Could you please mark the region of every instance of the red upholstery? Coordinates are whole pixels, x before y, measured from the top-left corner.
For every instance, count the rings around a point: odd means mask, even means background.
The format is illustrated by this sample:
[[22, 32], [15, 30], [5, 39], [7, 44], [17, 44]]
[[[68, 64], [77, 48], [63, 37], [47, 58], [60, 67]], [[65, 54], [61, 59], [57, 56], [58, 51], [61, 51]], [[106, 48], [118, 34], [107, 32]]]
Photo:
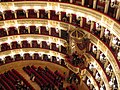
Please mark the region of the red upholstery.
[[33, 39], [32, 44], [32, 48], [40, 48], [40, 46], [35, 39], [34, 41]]
[[51, 28], [51, 35], [57, 37], [59, 37], [59, 30], [57, 33], [55, 28]]
[[16, 61], [23, 60], [23, 57], [20, 56], [20, 54], [17, 54], [14, 56], [15, 60]]
[[9, 35], [17, 35], [18, 33], [18, 32], [15, 27], [9, 27], [8, 30]]
[[26, 14], [24, 10], [20, 9], [22, 10], [16, 10], [17, 18], [19, 19], [26, 18]]
[[42, 59], [39, 55], [38, 53], [34, 53], [34, 59], [37, 60], [42, 60]]
[[43, 9], [40, 9], [39, 12], [39, 17], [45, 19], [49, 18], [48, 17], [48, 13], [45, 13], [47, 12]]
[[5, 16], [6, 21], [7, 20], [11, 19], [15, 19], [14, 12], [10, 10], [8, 10], [4, 11], [5, 15], [4, 13]]
[[27, 34], [28, 32], [28, 31], [25, 26], [19, 26], [19, 30], [20, 34]]
[[19, 49], [20, 48], [20, 44], [17, 44], [19, 43], [15, 41], [11, 43], [12, 49]]
[[40, 28], [41, 28], [40, 32], [41, 30], [41, 34], [45, 35], [49, 35], [49, 31], [47, 31], [45, 26], [41, 26]]
[[39, 34], [39, 32], [37, 28], [35, 27], [37, 26], [30, 26], [30, 33], [33, 34]]
[[59, 48], [56, 47], [56, 43], [51, 43], [52, 45], [52, 50], [57, 51], [59, 51]]
[[59, 20], [59, 15], [56, 14], [55, 10], [50, 10], [50, 19], [57, 20]]
[[28, 18], [37, 18], [37, 14], [34, 9], [29, 9], [28, 12]]
[[29, 45], [28, 41], [25, 40], [21, 42], [22, 44], [22, 48], [30, 48], [30, 43]]
[[47, 45], [46, 41], [42, 41], [42, 48], [46, 49], [50, 49], [50, 47], [51, 46]]
[[7, 36], [7, 33], [4, 28], [1, 28], [0, 31], [0, 37]]
[[32, 55], [31, 57], [29, 53], [25, 53], [24, 55], [24, 59], [27, 60], [32, 60]]
[[12, 62], [13, 59], [9, 56], [6, 56], [5, 59], [5, 63], [9, 63]]
[[8, 43], [5, 43], [1, 44], [1, 51], [10, 50], [10, 47]]

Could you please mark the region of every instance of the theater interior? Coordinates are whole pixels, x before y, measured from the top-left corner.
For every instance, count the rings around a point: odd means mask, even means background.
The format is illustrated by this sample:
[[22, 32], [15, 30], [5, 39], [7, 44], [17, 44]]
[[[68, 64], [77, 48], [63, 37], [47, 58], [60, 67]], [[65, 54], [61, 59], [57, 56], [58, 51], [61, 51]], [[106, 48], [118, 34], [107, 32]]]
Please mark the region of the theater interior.
[[0, 90], [120, 90], [120, 0], [0, 0]]

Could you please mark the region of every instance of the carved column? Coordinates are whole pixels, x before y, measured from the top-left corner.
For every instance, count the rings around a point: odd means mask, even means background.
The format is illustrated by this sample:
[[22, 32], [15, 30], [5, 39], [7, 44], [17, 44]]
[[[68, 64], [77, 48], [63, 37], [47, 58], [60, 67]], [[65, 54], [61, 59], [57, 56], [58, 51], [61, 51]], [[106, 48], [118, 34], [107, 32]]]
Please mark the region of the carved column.
[[26, 12], [26, 16], [28, 19], [28, 11], [26, 9], [25, 14]]
[[39, 18], [39, 10], [35, 12], [37, 12], [37, 18]]
[[5, 15], [3, 11], [2, 15], [4, 20], [5, 20]]
[[48, 19], [50, 19], [50, 10], [48, 10]]
[[84, 6], [85, 2], [85, 0], [82, 0], [82, 6]]
[[113, 34], [110, 36], [110, 40], [109, 47], [113, 46], [112, 45], [112, 43], [114, 35]]
[[97, 59], [99, 59], [100, 54], [100, 50], [97, 50], [96, 60]]
[[97, 75], [96, 74], [96, 69], [94, 67], [93, 72], [93, 76]]
[[59, 30], [59, 37], [61, 37], [61, 30]]
[[6, 31], [8, 37], [9, 34], [8, 29]]
[[92, 32], [92, 30], [94, 27], [94, 21], [91, 21], [90, 32]]
[[70, 0], [70, 3], [73, 3], [73, 0]]
[[72, 23], [72, 14], [70, 14], [69, 17], [70, 21], [69, 19], [69, 22]]
[[61, 12], [59, 12], [59, 20], [61, 21], [62, 20], [61, 17]]
[[98, 0], [93, 0], [93, 8], [96, 9], [97, 1]]
[[80, 27], [83, 27], [83, 17], [81, 17], [80, 23]]
[[105, 6], [104, 13], [108, 13], [108, 10], [110, 1], [106, 1], [105, 4]]
[[116, 15], [116, 19], [119, 20], [120, 16], [120, 2], [119, 5], [117, 9]]
[[104, 27], [101, 27], [100, 38], [102, 38], [104, 34]]
[[17, 17], [16, 11], [15, 10], [14, 12], [15, 20]]

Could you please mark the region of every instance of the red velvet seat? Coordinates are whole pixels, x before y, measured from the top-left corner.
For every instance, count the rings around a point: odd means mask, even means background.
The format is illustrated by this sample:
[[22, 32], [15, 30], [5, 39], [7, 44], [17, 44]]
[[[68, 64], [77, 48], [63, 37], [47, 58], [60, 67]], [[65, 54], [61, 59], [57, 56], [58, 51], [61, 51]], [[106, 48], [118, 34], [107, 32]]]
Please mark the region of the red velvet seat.
[[10, 45], [8, 43], [5, 43], [1, 44], [1, 51], [10, 50]]
[[28, 41], [24, 40], [25, 41], [21, 41], [22, 45], [22, 48], [30, 48], [30, 43], [29, 45]]
[[31, 57], [29, 53], [25, 53], [24, 55], [24, 59], [27, 60], [32, 60], [32, 55]]
[[35, 90], [28, 82], [21, 74], [14, 69], [12, 69], [12, 71], [15, 75], [19, 77], [18, 81], [19, 80], [22, 80], [26, 86], [30, 88], [30, 90]]
[[0, 28], [0, 37], [8, 36], [7, 35], [7, 33], [5, 29], [4, 28]]
[[40, 9], [39, 12], [39, 18], [46, 19], [48, 19], [48, 13], [44, 10], [46, 9]]
[[51, 46], [47, 45], [46, 41], [42, 41], [42, 48], [46, 49], [50, 49], [50, 47]]
[[13, 83], [13, 82], [8, 79], [8, 77], [7, 79], [3, 73], [1, 76], [1, 77], [10, 87], [11, 89], [16, 90], [17, 90], [17, 89]]
[[56, 57], [54, 56], [52, 56], [52, 62], [56, 63], [57, 61]]
[[15, 60], [16, 61], [23, 60], [23, 56], [22, 58], [20, 54], [17, 54], [14, 56]]
[[9, 57], [11, 56], [6, 56], [5, 59], [5, 63], [9, 63], [13, 61], [13, 58]]
[[104, 9], [105, 6], [105, 2], [101, 2], [98, 0], [97, 1], [97, 5], [96, 3], [97, 7], [96, 5], [98, 11], [103, 12], [104, 12], [105, 7]]
[[43, 54], [43, 60], [48, 61], [50, 61], [50, 59], [49, 59], [47, 54]]
[[28, 31], [25, 26], [19, 26], [19, 30], [20, 34], [28, 34]]
[[35, 27], [37, 26], [30, 26], [30, 34], [39, 34], [39, 30]]
[[85, 0], [85, 6], [89, 8], [92, 8], [93, 6], [93, 0]]
[[42, 60], [42, 59], [39, 55], [38, 53], [34, 53], [34, 59], [37, 60]]
[[15, 19], [14, 12], [10, 10], [8, 10], [4, 11], [5, 15], [4, 13], [5, 16], [6, 21], [7, 20], [11, 19]]
[[40, 30], [42, 35], [49, 35], [49, 31], [47, 31], [45, 26], [41, 26], [40, 28], [42, 28]]
[[28, 12], [28, 18], [37, 18], [37, 14], [35, 10], [33, 9], [29, 9]]
[[14, 27], [9, 27], [8, 30], [9, 35], [17, 35], [18, 33], [17, 29]]
[[51, 35], [57, 37], [59, 37], [59, 31], [55, 31], [57, 30], [55, 28], [51, 28]]
[[20, 44], [17, 44], [19, 43], [15, 41], [11, 43], [12, 49], [19, 49], [20, 48]]
[[40, 44], [38, 44], [36, 40], [33, 40], [32, 43], [32, 48], [40, 48]]
[[57, 51], [59, 51], [59, 49], [56, 45], [56, 43], [51, 43], [52, 45], [52, 50]]
[[66, 12], [61, 12], [61, 20], [65, 22], [69, 22], [69, 18], [66, 14]]
[[66, 54], [67, 54], [67, 51], [65, 47], [61, 45], [61, 53]]
[[12, 88], [10, 88], [10, 87], [1, 77], [0, 79], [0, 83], [4, 86], [5, 90], [12, 90]]
[[17, 18], [20, 19], [26, 18], [26, 14], [24, 10], [20, 9], [21, 10], [16, 10]]
[[50, 19], [55, 20], [59, 20], [59, 14], [57, 14], [55, 10], [50, 10]]

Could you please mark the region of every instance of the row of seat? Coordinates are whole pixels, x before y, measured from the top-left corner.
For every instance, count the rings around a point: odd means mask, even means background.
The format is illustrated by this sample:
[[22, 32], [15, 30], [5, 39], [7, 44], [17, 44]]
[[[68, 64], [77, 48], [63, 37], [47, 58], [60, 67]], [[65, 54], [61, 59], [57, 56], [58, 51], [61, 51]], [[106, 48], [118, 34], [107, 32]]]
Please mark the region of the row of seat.
[[41, 44], [38, 44], [37, 40], [30, 41], [32, 42], [30, 43], [26, 40], [21, 41], [21, 44], [20, 44], [16, 41], [11, 42], [11, 44], [5, 43], [1, 44], [1, 53], [3, 51], [15, 49], [28, 48], [38, 48], [52, 50], [65, 54], [67, 53], [67, 51], [66, 47], [65, 47], [62, 45], [56, 45], [56, 43], [48, 43], [45, 41], [41, 41]]
[[[60, 2], [67, 3], [71, 3], [76, 5], [77, 4], [78, 5], [82, 5], [82, 0], [72, 0], [72, 2], [69, 0], [39, 0], [42, 1], [47, 1]], [[113, 15], [117, 13], [115, 7], [113, 7], [115, 3], [116, 4], [117, 3], [110, 2], [110, 3], [107, 14], [108, 15], [114, 18], [115, 18], [115, 15]], [[104, 8], [106, 4], [106, 3], [99, 0], [97, 0], [96, 5], [97, 6], [93, 9], [97, 9], [96, 10], [104, 13], [105, 8]], [[93, 1], [94, 0], [85, 0], [84, 3], [83, 7], [84, 6], [89, 8], [93, 8], [94, 3], [95, 4]], [[1, 2], [5, 2], [18, 1], [27, 1], [25, 0], [1, 0]], [[33, 0], [35, 1], [37, 0]], [[22, 14], [21, 12], [20, 14]], [[30, 1], [31, 1], [32, 0], [30, 0]], [[30, 13], [30, 12], [29, 11], [29, 13]], [[120, 19], [119, 18], [119, 20], [120, 20]]]
[[[34, 34], [47, 35], [55, 37], [57, 37], [67, 40], [68, 39], [68, 35], [67, 31], [61, 29], [60, 31], [58, 28], [43, 26], [39, 26], [39, 27], [32, 25], [34, 26], [25, 27], [27, 26], [18, 26], [18, 28], [14, 27], [10, 27], [6, 29], [4, 28], [0, 28], [0, 37], [10, 36], [13, 35], [28, 34]], [[29, 27], [29, 31], [28, 29]]]
[[[34, 65], [31, 66], [27, 66], [22, 69], [30, 76], [32, 74], [34, 74], [35, 78], [36, 79], [34, 79], [36, 83], [40, 86], [40, 88], [44, 90], [44, 88], [51, 88], [52, 87], [54, 89], [56, 85], [58, 89], [59, 87], [64, 80], [63, 78], [66, 78], [62, 75], [61, 74], [59, 71], [55, 71], [55, 72], [52, 71], [47, 67], [46, 66], [44, 70], [40, 65], [37, 69]], [[56, 72], [58, 73], [55, 73]]]
[[18, 90], [16, 86], [18, 82], [18, 81], [22, 81], [23, 82], [25, 87], [29, 89], [24, 89], [27, 90], [36, 90], [28, 83], [29, 82], [25, 80], [27, 79], [23, 78], [23, 77], [19, 72], [14, 69], [13, 69], [11, 70], [10, 70], [4, 73], [5, 74], [0, 74], [0, 90]]
[[63, 90], [77, 90], [77, 88], [73, 85], [69, 85], [71, 86], [67, 86], [66, 89]]
[[15, 54], [14, 56], [9, 56], [9, 55], [5, 57], [2, 59], [0, 59], [0, 65], [6, 64], [9, 63], [16, 61], [25, 60], [36, 60], [47, 61], [51, 62], [62, 65], [63, 66], [65, 66], [65, 63], [63, 59], [60, 59], [60, 57], [52, 56], [45, 54], [41, 55], [40, 53], [34, 53], [33, 52], [32, 57], [30, 53], [23, 53], [23, 55], [19, 54]]

